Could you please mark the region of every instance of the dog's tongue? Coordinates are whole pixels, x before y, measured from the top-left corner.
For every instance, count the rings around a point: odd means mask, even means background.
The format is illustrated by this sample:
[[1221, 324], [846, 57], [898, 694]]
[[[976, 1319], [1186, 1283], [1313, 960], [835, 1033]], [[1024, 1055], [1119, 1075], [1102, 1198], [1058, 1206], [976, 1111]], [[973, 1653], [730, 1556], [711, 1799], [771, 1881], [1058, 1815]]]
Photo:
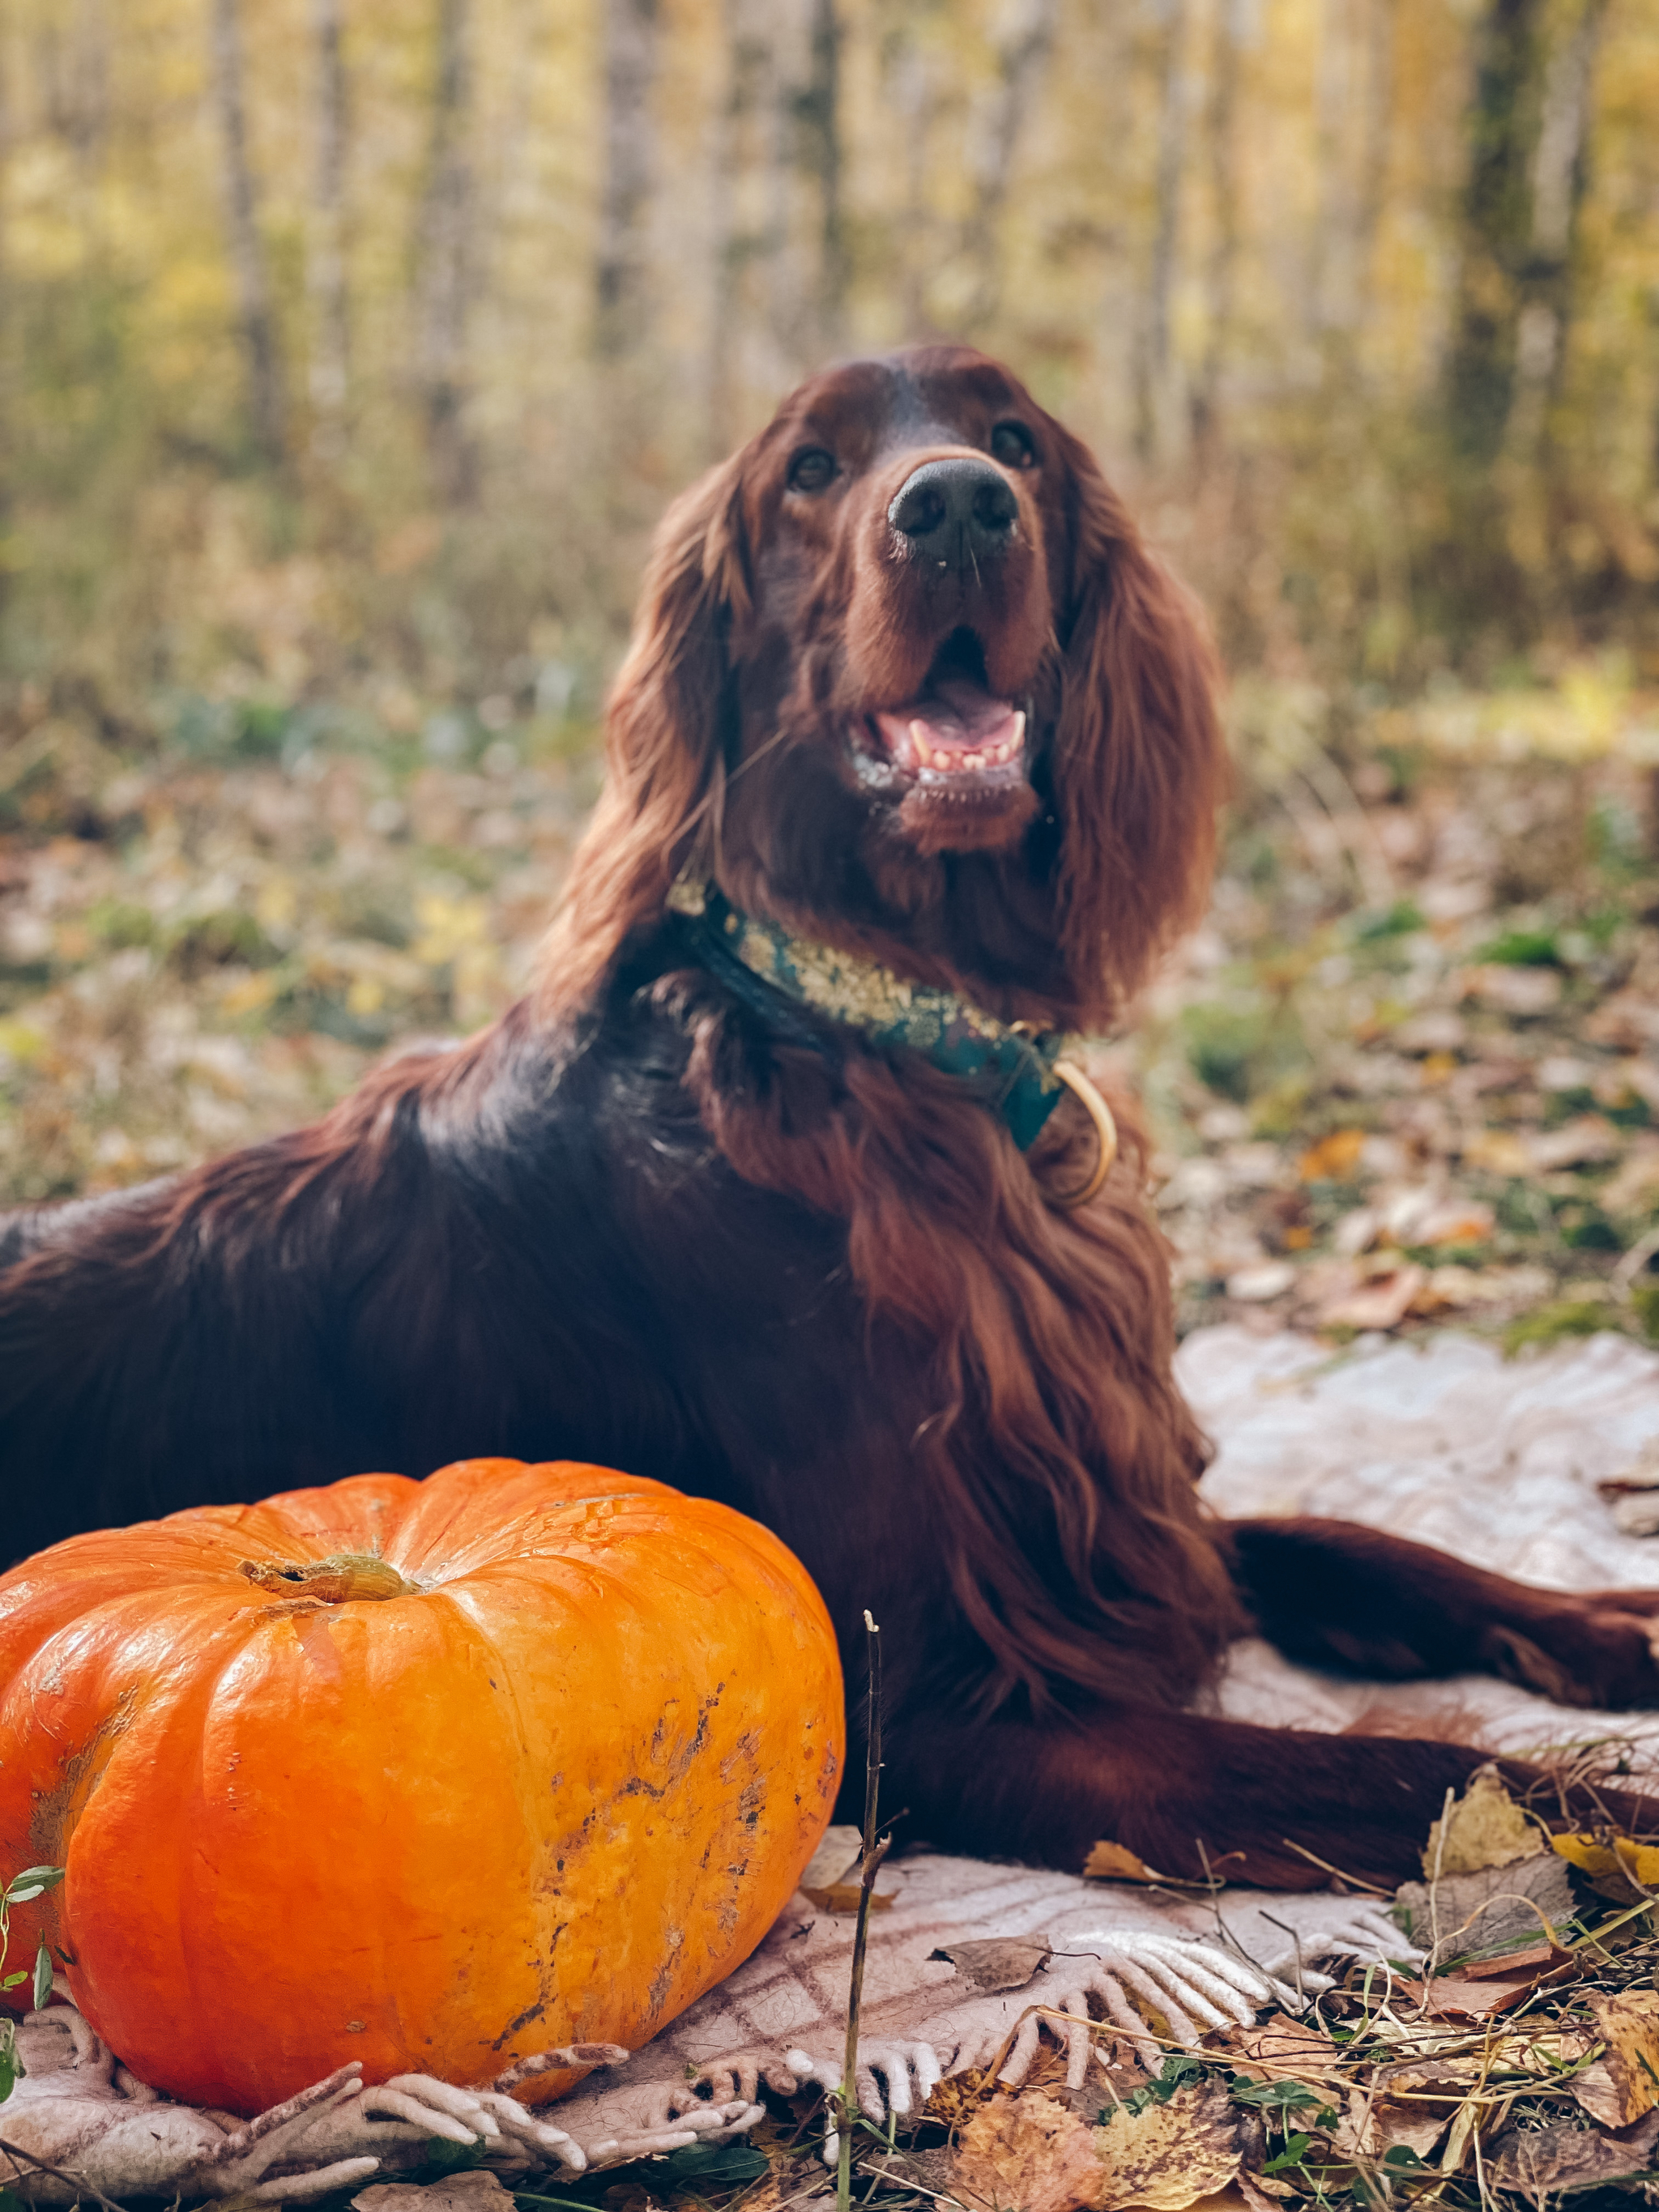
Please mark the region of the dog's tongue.
[[945, 678], [933, 684], [921, 698], [902, 708], [879, 712], [875, 718], [894, 762], [901, 767], [931, 768], [949, 772], [1000, 765], [1015, 757], [1024, 746], [1024, 715], [1007, 702], [964, 678]]

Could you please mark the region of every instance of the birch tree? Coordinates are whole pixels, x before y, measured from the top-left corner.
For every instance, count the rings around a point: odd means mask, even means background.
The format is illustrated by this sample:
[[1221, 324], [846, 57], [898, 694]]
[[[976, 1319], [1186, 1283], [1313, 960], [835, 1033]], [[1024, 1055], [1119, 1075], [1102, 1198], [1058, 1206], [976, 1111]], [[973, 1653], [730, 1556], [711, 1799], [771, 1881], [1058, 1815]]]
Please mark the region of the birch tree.
[[1146, 282], [1132, 359], [1133, 434], [1136, 453], [1144, 462], [1152, 460], [1168, 443], [1174, 392], [1171, 309], [1175, 280], [1182, 179], [1187, 153], [1186, 0], [1159, 0], [1160, 23], [1155, 66], [1158, 124], [1152, 236]]
[[260, 224], [258, 192], [252, 163], [245, 98], [245, 75], [239, 0], [211, 0], [212, 95], [219, 127], [229, 246], [237, 295], [239, 326], [246, 365], [248, 417], [253, 444], [269, 466], [282, 467], [287, 460], [286, 398], [268, 261]]
[[426, 179], [417, 215], [416, 238], [416, 366], [430, 464], [439, 495], [453, 505], [469, 502], [477, 489], [477, 454], [466, 416], [469, 394], [468, 326], [474, 282], [475, 179], [471, 152], [474, 93], [472, 0], [438, 0], [435, 69], [431, 103]]
[[1041, 94], [1059, 20], [1059, 0], [1006, 0], [992, 36], [995, 76], [978, 113], [969, 157], [973, 198], [963, 241], [973, 273], [969, 315], [970, 328], [992, 321], [1000, 305], [1002, 283], [1000, 229], [1021, 143]]
[[1532, 166], [1531, 248], [1521, 287], [1522, 300], [1516, 323], [1514, 391], [1506, 434], [1510, 449], [1523, 460], [1535, 459], [1545, 435], [1547, 410], [1559, 389], [1572, 311], [1578, 217], [1587, 181], [1587, 152], [1596, 58], [1607, 10], [1607, 0], [1583, 0], [1577, 15], [1552, 47], [1544, 76], [1538, 135]]
[[343, 49], [342, 0], [313, 0], [312, 23], [316, 88], [313, 187], [307, 270], [312, 310], [309, 392], [316, 419], [316, 442], [320, 455], [331, 459], [341, 448], [349, 375], [349, 309], [345, 255], [345, 189], [348, 139], [347, 82]]
[[1490, 462], [1503, 443], [1513, 393], [1522, 271], [1532, 240], [1532, 168], [1539, 136], [1545, 0], [1489, 0], [1477, 27], [1474, 89], [1467, 115], [1468, 166], [1461, 214], [1461, 263], [1445, 401], [1448, 427], [1454, 447], [1475, 463]]
[[599, 354], [609, 358], [638, 352], [647, 338], [649, 318], [648, 217], [657, 163], [651, 100], [658, 68], [659, 0], [605, 0], [604, 161], [596, 274], [597, 332]]

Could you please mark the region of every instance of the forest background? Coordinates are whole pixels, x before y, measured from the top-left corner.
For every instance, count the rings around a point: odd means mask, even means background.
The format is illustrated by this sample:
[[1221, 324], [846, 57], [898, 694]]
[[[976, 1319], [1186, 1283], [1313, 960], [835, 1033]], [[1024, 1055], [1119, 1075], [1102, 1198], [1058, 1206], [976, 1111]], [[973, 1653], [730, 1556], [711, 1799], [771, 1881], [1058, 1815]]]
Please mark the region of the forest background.
[[1116, 1060], [1147, 1094], [1187, 1317], [1301, 1318], [1340, 1334], [1455, 1316], [1511, 1335], [1659, 1322], [1659, 0], [0, 0], [0, 1200], [52, 1198], [134, 1181], [316, 1111], [402, 1038], [475, 1026], [518, 988], [597, 780], [597, 724], [651, 523], [671, 492], [757, 424], [801, 374], [832, 355], [945, 333], [1000, 353], [1097, 448], [1161, 548], [1206, 597], [1228, 659], [1241, 788], [1212, 921], [1150, 994]]

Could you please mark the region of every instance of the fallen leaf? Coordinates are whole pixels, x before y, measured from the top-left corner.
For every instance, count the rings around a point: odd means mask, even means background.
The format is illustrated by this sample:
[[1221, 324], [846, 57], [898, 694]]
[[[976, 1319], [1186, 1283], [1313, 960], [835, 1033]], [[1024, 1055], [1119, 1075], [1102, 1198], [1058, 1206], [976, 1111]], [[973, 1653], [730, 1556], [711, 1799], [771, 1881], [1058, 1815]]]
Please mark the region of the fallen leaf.
[[[819, 1887], [800, 1885], [800, 1893], [818, 1910], [831, 1913], [857, 1913], [862, 1893], [860, 1882], [846, 1881]], [[872, 1891], [871, 1909], [873, 1913], [891, 1910], [896, 1893]]]
[[1607, 2049], [1602, 2057], [1580, 2071], [1570, 2083], [1574, 2098], [1592, 2118], [1611, 2129], [1624, 2128], [1659, 2106], [1659, 1991], [1631, 1991], [1612, 1996], [1590, 1991], [1586, 2001]]
[[[1351, 2094], [1348, 2108], [1332, 2141], [1337, 2153], [1381, 2160], [1390, 2149], [1402, 2147], [1425, 2159], [1448, 2127], [1452, 2108], [1448, 2103], [1429, 2104], [1356, 2089]], [[1461, 2085], [1438, 2092], [1442, 2094], [1461, 2094]]]
[[1462, 997], [1474, 999], [1491, 1009], [1516, 1018], [1536, 1018], [1550, 1011], [1559, 1002], [1564, 981], [1559, 970], [1550, 968], [1491, 963], [1464, 969], [1458, 980]]
[[948, 1960], [974, 1990], [988, 1994], [1023, 1987], [1032, 1979], [1052, 1953], [1052, 1943], [1045, 1935], [1035, 1935], [1024, 1938], [1001, 1938], [971, 1941], [941, 1947], [928, 1954], [929, 1960]]
[[1542, 1982], [1562, 1978], [1560, 1970], [1542, 1975], [1528, 1972], [1515, 1977], [1474, 1978], [1459, 1975], [1438, 1975], [1425, 1984], [1416, 1980], [1402, 1982], [1403, 1990], [1431, 2017], [1475, 2021], [1492, 2017], [1524, 2001]]
[[1278, 1297], [1293, 1287], [1297, 1279], [1295, 1267], [1282, 1261], [1269, 1261], [1235, 1271], [1224, 1279], [1227, 1297], [1245, 1303], [1265, 1303]]
[[404, 2183], [374, 2184], [350, 2199], [354, 2212], [512, 2212], [514, 2200], [494, 2173], [477, 2168], [449, 2175], [425, 2185]]
[[1572, 1953], [1556, 1944], [1544, 1942], [1484, 1960], [1469, 1960], [1459, 1970], [1463, 1979], [1473, 1981], [1498, 1978], [1508, 1979], [1535, 1972], [1539, 1978], [1553, 1978], [1562, 1968], [1572, 1968]]
[[1443, 1820], [1432, 1824], [1423, 1853], [1424, 1875], [1431, 1881], [1438, 1875], [1456, 1875], [1502, 1867], [1542, 1854], [1547, 1847], [1543, 1835], [1510, 1796], [1494, 1768], [1486, 1765], [1475, 1771], [1463, 1796], [1456, 1800]]
[[[998, 2100], [979, 2111], [963, 2130], [951, 2173], [951, 2192], [970, 2205], [998, 2209], [1017, 2204], [1025, 2212], [1095, 2212], [1130, 2200], [1109, 2195], [1109, 2175], [1097, 2151], [1095, 2139], [1100, 2133], [1040, 2092], [1028, 2092], [1011, 2100]], [[1205, 2191], [1200, 2186], [1171, 2202], [1185, 2206]]]
[[1425, 1268], [1410, 1262], [1376, 1278], [1359, 1289], [1337, 1297], [1322, 1307], [1316, 1316], [1321, 1326], [1350, 1327], [1361, 1331], [1392, 1329], [1405, 1318], [1427, 1279]]
[[1510, 1131], [1481, 1128], [1464, 1141], [1462, 1156], [1465, 1167], [1512, 1179], [1524, 1178], [1533, 1173], [1533, 1160], [1530, 1148], [1519, 1136]]
[[1569, 1869], [1562, 1858], [1546, 1853], [1499, 1868], [1487, 1868], [1466, 1875], [1441, 1877], [1431, 1902], [1427, 1883], [1402, 1885], [1395, 1901], [1408, 1915], [1411, 1940], [1425, 1948], [1438, 1942], [1441, 1958], [1515, 1939], [1550, 1934], [1574, 1911], [1576, 1904]]
[[1115, 1842], [1103, 1840], [1095, 1843], [1081, 1871], [1085, 1878], [1157, 1883], [1165, 1879], [1148, 1868], [1138, 1856]]
[[[802, 1875], [798, 1888], [817, 1910], [833, 1913], [857, 1912], [861, 1890], [857, 1875], [862, 1858], [862, 1831], [850, 1824], [834, 1824], [828, 1829]], [[872, 1898], [872, 1911], [890, 1910], [896, 1893], [874, 1892]]]
[[1311, 2024], [1277, 2013], [1263, 2025], [1233, 2031], [1229, 2042], [1229, 2054], [1236, 2070], [1258, 2081], [1295, 2079], [1316, 2086], [1330, 2079], [1337, 2056], [1330, 2036]]
[[1651, 2115], [1617, 2135], [1562, 2126], [1509, 2134], [1498, 2139], [1487, 2170], [1489, 2180], [1498, 2187], [1522, 2191], [1540, 2200], [1544, 2193], [1644, 2171], [1650, 2165], [1656, 2136], [1659, 2135], [1659, 2119]]
[[1619, 1904], [1640, 1902], [1644, 1893], [1659, 1887], [1659, 1846], [1640, 1844], [1631, 1838], [1615, 1836], [1607, 1844], [1588, 1835], [1567, 1833], [1551, 1838], [1555, 1853], [1586, 1874], [1597, 1893]]
[[1303, 1182], [1324, 1181], [1351, 1182], [1365, 1144], [1367, 1132], [1350, 1127], [1333, 1132], [1301, 1154], [1297, 1170]]
[[1534, 1171], [1544, 1172], [1577, 1165], [1594, 1164], [1619, 1158], [1623, 1146], [1617, 1127], [1601, 1115], [1588, 1115], [1576, 1119], [1560, 1129], [1532, 1138], [1528, 1146]]
[[1108, 2124], [1095, 2130], [1094, 2144], [1104, 2176], [1103, 2195], [1091, 2201], [1110, 2212], [1127, 2207], [1147, 2207], [1150, 2212], [1178, 2212], [1231, 2184], [1240, 2171], [1243, 2155], [1240, 2117], [1224, 2090], [1210, 2082], [1178, 2090], [1164, 2102], [1152, 2104], [1136, 2114], [1120, 2108]]
[[1495, 1231], [1495, 1217], [1492, 1207], [1480, 1201], [1465, 1199], [1442, 1202], [1430, 1210], [1416, 1225], [1410, 1242], [1424, 1246], [1477, 1244], [1487, 1243]]

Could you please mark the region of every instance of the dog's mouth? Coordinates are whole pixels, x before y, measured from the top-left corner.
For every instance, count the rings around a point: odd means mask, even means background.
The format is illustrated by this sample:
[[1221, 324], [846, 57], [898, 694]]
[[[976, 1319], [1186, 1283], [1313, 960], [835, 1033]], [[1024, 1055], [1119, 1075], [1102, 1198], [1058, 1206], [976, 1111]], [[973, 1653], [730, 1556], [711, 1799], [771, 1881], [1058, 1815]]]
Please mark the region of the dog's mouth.
[[868, 713], [854, 742], [855, 760], [865, 781], [963, 796], [989, 794], [1024, 783], [1026, 711], [989, 690], [980, 642], [971, 631], [960, 629], [946, 639], [936, 654], [921, 690], [912, 699]]

